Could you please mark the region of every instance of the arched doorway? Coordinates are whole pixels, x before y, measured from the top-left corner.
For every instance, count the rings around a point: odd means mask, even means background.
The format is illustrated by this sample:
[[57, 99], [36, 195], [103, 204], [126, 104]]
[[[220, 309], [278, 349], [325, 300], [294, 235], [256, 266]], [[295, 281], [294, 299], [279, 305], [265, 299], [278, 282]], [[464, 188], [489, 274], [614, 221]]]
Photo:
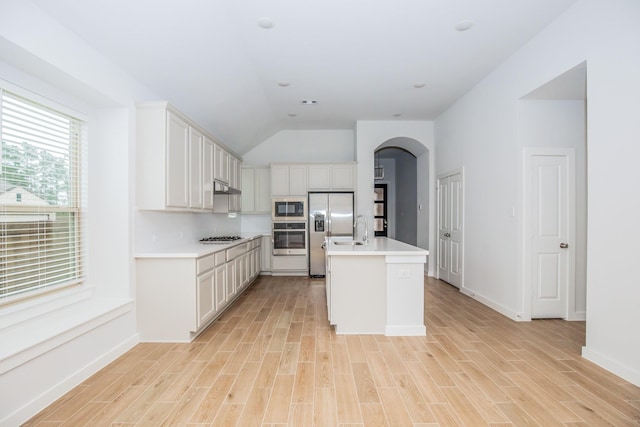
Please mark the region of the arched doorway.
[[[429, 153], [426, 147], [414, 139], [405, 137], [396, 137], [386, 141], [374, 149], [374, 184], [386, 185], [385, 201], [386, 205], [387, 236], [406, 243], [417, 246], [427, 247], [429, 240], [429, 188], [428, 181]], [[385, 223], [380, 221], [380, 206], [374, 206], [374, 231]]]
[[374, 185], [376, 193], [376, 198], [374, 202], [374, 232], [378, 235], [385, 232], [387, 237], [413, 245], [417, 245], [417, 166], [416, 157], [406, 150], [395, 147], [384, 147], [374, 153], [375, 164]]

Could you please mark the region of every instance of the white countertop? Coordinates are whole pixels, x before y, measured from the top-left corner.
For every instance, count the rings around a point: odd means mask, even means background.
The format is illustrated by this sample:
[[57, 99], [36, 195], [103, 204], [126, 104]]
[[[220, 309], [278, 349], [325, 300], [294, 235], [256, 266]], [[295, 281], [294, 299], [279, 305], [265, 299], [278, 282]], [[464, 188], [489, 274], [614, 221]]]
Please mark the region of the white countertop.
[[198, 241], [178, 243], [173, 245], [164, 246], [160, 247], [156, 247], [135, 253], [134, 258], [197, 258], [228, 249], [229, 248], [249, 241], [255, 238], [263, 237], [264, 233], [241, 233], [240, 236], [244, 238], [228, 243], [204, 244], [198, 242]]
[[429, 255], [429, 251], [424, 249], [401, 242], [390, 238], [380, 237], [369, 239], [366, 245], [338, 245], [333, 243], [336, 241], [349, 241], [353, 239], [347, 237], [334, 237], [329, 239], [327, 246], [327, 255], [334, 256], [360, 256], [364, 255], [379, 256], [391, 255], [398, 256], [424, 256]]

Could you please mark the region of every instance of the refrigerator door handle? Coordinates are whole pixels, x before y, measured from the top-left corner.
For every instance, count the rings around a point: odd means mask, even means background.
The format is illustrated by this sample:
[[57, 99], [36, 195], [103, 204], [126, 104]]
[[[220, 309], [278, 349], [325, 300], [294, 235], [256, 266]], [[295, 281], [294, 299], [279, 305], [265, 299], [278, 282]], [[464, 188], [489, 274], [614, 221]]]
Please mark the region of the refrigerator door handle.
[[330, 236], [332, 235], [331, 224], [331, 211], [328, 207], [327, 212], [327, 230], [328, 236]]

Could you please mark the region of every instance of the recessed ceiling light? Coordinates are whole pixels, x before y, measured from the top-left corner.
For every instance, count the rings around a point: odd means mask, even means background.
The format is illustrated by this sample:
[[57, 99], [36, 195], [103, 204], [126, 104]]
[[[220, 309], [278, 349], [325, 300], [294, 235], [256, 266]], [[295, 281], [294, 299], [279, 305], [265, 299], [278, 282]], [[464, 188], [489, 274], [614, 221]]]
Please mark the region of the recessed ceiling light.
[[277, 82], [278, 86], [282, 87], [286, 87], [290, 85], [290, 83], [288, 82], [281, 81], [283, 82]]
[[261, 17], [263, 18], [259, 18], [257, 22], [258, 26], [264, 29], [269, 29], [273, 28], [275, 24], [274, 23], [272, 19], [267, 17]]
[[295, 117], [298, 115], [294, 113], [289, 113], [288, 116], [291, 117]]
[[466, 31], [470, 29], [474, 26], [474, 21], [470, 20], [463, 20], [454, 25], [454, 29], [457, 31], [462, 32]]
[[318, 101], [316, 100], [303, 100], [302, 99], [301, 104], [306, 105], [314, 105], [318, 104]]
[[400, 113], [397, 113], [393, 114], [393, 117], [400, 117], [403, 115]]
[[414, 88], [422, 88], [426, 86], [426, 83], [422, 82], [419, 82], [414, 84]]

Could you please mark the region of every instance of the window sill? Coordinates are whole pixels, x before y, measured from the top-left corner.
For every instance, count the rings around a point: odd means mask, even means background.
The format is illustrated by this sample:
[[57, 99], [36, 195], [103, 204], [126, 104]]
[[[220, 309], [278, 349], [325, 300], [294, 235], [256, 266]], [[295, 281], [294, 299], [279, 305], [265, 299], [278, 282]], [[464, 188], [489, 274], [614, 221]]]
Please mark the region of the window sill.
[[88, 298], [67, 304], [63, 307], [57, 307], [37, 316], [19, 316], [18, 311], [0, 314], [0, 341], [2, 345], [0, 349], [0, 375], [5, 373], [53, 349], [134, 309], [133, 300], [127, 299]]

